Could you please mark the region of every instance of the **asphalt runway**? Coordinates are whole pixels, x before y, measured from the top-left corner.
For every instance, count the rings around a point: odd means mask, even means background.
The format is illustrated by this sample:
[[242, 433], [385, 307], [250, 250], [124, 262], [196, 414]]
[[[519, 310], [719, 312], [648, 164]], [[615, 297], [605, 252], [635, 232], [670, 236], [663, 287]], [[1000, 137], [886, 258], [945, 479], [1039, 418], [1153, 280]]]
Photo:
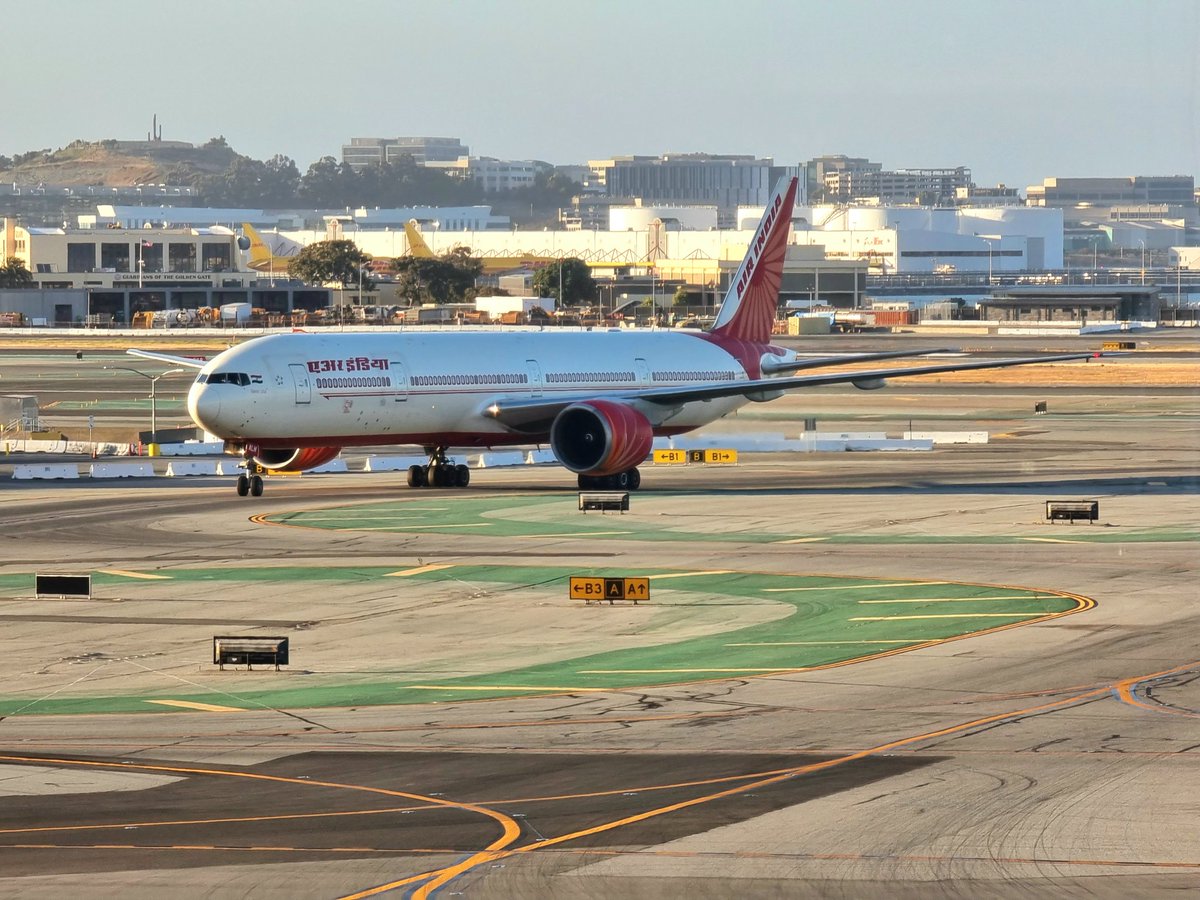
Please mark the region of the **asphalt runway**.
[[[0, 896], [239, 896], [716, 897], [1158, 896], [1200, 888], [1200, 717], [1196, 537], [1200, 530], [1200, 409], [1194, 389], [1158, 386], [1055, 389], [1049, 417], [1030, 411], [1047, 388], [904, 386], [873, 394], [837, 390], [753, 408], [718, 427], [735, 432], [789, 431], [811, 411], [839, 427], [894, 429], [910, 417], [992, 432], [990, 444], [908, 454], [751, 454], [733, 469], [650, 470], [628, 516], [565, 516], [575, 497], [565, 473], [545, 468], [481, 471], [468, 491], [408, 491], [398, 475], [361, 473], [271, 480], [262, 499], [236, 498], [228, 479], [157, 479], [117, 484], [12, 482], [0, 462], [0, 651], [4, 701], [21, 700], [0, 722]], [[722, 593], [662, 588], [648, 606], [582, 607], [531, 576], [511, 590], [450, 573], [483, 566], [514, 573], [583, 568], [780, 578], [830, 576], [897, 592], [904, 583], [993, 585], [996, 605], [1007, 603], [1002, 585], [1069, 593], [1089, 603], [1062, 617], [1005, 625], [847, 664], [729, 677], [715, 671], [639, 686], [395, 704], [235, 706], [264, 685], [487, 677], [538, 662], [566, 665], [587, 653], [653, 648], [775, 622], [778, 603], [725, 601]], [[466, 496], [494, 500], [506, 532], [272, 526], [298, 513], [356, 514], [388, 499], [446, 509]], [[297, 657], [285, 671], [216, 670], [207, 657], [211, 635], [225, 625], [291, 634]], [[190, 696], [201, 689], [226, 701], [156, 712], [38, 713], [67, 698]], [[110, 572], [92, 600], [34, 600], [18, 579], [48, 569]], [[1041, 514], [1045, 499], [1099, 499], [1100, 525], [1047, 525]], [[273, 566], [355, 571], [353, 579], [276, 581], [259, 576]], [[633, 534], [518, 534], [538, 518]], [[441, 565], [446, 575], [401, 577], [381, 587], [371, 567], [423, 573]]]

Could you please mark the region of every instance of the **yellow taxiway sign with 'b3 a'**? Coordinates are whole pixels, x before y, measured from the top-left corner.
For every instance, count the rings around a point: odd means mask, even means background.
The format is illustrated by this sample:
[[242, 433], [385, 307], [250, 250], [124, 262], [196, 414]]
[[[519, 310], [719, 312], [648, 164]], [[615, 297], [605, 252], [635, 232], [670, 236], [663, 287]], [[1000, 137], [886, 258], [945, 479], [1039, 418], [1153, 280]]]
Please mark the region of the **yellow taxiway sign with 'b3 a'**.
[[648, 601], [650, 596], [649, 579], [644, 577], [623, 578], [580, 576], [570, 576], [569, 581], [569, 597], [574, 600], [583, 599], [586, 603], [607, 601], [611, 603], [618, 601], [630, 601], [636, 604], [640, 601]]

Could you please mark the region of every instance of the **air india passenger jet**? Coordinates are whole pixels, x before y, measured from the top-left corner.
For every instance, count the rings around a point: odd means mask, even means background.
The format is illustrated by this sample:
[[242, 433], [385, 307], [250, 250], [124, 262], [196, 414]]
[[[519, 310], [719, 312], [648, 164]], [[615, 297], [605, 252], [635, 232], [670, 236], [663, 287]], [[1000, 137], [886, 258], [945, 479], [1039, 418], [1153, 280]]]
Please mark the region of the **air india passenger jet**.
[[749, 403], [771, 401], [789, 391], [845, 382], [866, 390], [884, 387], [886, 378], [1091, 358], [1092, 353], [805, 374], [795, 373], [847, 363], [923, 355], [932, 351], [888, 352], [806, 359], [771, 343], [797, 181], [791, 177], [777, 185], [710, 332], [655, 331], [287, 333], [254, 338], [205, 362], [138, 350], [128, 353], [201, 370], [189, 390], [188, 411], [199, 427], [225, 441], [225, 451], [242, 455], [248, 471], [236, 483], [240, 495], [263, 493], [261, 470], [302, 471], [325, 464], [347, 446], [411, 444], [424, 447], [429, 464], [408, 469], [409, 486], [466, 487], [470, 470], [447, 459], [450, 448], [490, 448], [511, 445], [548, 445], [560, 463], [578, 476], [579, 487], [636, 489], [642, 481], [637, 467], [649, 454], [654, 437], [690, 432]]

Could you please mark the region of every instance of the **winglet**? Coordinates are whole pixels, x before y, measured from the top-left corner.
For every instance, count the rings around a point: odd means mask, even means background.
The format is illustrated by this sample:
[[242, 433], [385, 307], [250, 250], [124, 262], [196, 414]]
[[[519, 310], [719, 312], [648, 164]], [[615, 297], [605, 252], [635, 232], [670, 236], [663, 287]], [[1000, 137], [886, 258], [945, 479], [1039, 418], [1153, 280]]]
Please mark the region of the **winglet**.
[[417, 227], [417, 220], [411, 219], [405, 223], [405, 232], [409, 247], [409, 254], [416, 258], [433, 258], [434, 254], [429, 246], [424, 240]]
[[761, 344], [769, 343], [777, 309], [783, 266], [797, 188], [797, 177], [780, 179], [772, 194], [754, 236], [722, 302], [712, 333], [729, 338]]

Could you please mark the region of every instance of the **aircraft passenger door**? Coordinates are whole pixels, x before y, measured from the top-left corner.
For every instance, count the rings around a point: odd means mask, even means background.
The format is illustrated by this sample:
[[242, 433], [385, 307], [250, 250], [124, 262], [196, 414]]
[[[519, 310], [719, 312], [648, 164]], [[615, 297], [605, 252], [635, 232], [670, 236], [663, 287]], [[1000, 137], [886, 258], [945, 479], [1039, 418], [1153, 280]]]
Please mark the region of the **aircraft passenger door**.
[[647, 387], [651, 385], [651, 374], [647, 363], [644, 358], [635, 358], [635, 370], [637, 383], [639, 387]]
[[394, 402], [402, 402], [407, 400], [408, 388], [409, 384], [407, 371], [403, 361], [394, 359], [389, 361], [389, 370], [391, 373], [391, 386], [393, 389], [393, 398]]
[[542, 391], [544, 386], [544, 382], [542, 370], [537, 360], [528, 359], [527, 362], [527, 371], [531, 398], [537, 398], [542, 396]]
[[311, 402], [311, 377], [304, 364], [289, 364], [295, 387], [295, 403], [300, 404], [307, 404]]

